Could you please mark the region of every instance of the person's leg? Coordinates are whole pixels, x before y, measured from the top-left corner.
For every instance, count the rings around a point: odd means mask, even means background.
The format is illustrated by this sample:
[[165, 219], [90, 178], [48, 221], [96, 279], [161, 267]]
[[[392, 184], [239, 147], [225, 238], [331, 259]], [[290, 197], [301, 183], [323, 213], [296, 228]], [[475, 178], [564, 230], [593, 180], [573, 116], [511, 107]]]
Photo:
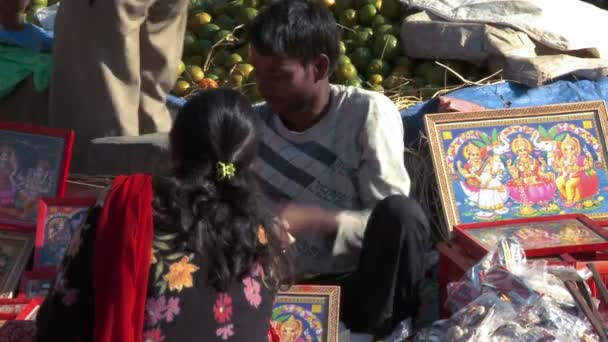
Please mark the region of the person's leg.
[[356, 332], [363, 332], [383, 336], [391, 332], [397, 323], [407, 318], [416, 316], [420, 303], [418, 295], [419, 286], [425, 275], [425, 254], [430, 247], [430, 229], [428, 221], [421, 207], [415, 200], [400, 196], [391, 196], [379, 202], [373, 211], [366, 229], [358, 268], [343, 286], [342, 307], [342, 319], [349, 329]]
[[166, 132], [170, 130], [172, 121], [166, 103], [167, 96], [178, 78], [177, 71], [182, 56], [183, 44], [183, 39], [186, 29], [188, 0], [158, 0], [149, 9], [147, 21], [142, 26], [140, 37], [141, 57], [141, 93], [139, 109], [140, 134], [159, 132]]
[[53, 57], [54, 66], [50, 94], [49, 122], [51, 126], [74, 129], [76, 134], [73, 163], [77, 166], [87, 158], [88, 147], [91, 139], [114, 135], [139, 135], [139, 121], [137, 116], [139, 104], [140, 80], [139, 29], [145, 18], [149, 0], [95, 0], [91, 5], [89, 0], [63, 0], [56, 18]]

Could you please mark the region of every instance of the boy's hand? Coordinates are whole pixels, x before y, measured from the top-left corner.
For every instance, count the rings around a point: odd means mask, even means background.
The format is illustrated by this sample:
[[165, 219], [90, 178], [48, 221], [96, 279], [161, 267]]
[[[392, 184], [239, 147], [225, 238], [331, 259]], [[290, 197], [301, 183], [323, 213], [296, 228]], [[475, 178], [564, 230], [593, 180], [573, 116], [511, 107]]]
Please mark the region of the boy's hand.
[[304, 206], [289, 204], [281, 210], [281, 218], [287, 222], [289, 226], [288, 231], [296, 235], [301, 232], [309, 232], [325, 234], [335, 234], [337, 229], [336, 214], [328, 210], [318, 207]]
[[30, 0], [0, 0], [0, 24], [4, 29], [11, 30], [21, 30], [23, 26], [25, 16], [24, 12]]

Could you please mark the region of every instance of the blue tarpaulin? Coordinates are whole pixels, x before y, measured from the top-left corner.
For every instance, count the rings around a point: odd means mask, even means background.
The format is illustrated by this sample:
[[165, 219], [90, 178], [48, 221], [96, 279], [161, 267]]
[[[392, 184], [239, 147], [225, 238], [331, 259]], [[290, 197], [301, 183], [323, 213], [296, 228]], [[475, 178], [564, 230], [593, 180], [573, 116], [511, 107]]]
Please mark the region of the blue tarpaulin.
[[[548, 85], [532, 88], [527, 87], [519, 84], [508, 82], [485, 86], [477, 86], [461, 89], [448, 94], [448, 96], [473, 102], [490, 109], [513, 108], [547, 105], [552, 104], [601, 100], [608, 101], [608, 78], [596, 81], [584, 80], [573, 81], [567, 80], [557, 81]], [[409, 145], [418, 141], [420, 132], [424, 131], [423, 116], [429, 113], [436, 113], [438, 108], [438, 99], [432, 99], [401, 111], [405, 127], [405, 142]]]
[[12, 44], [38, 52], [47, 52], [51, 51], [53, 42], [53, 32], [45, 30], [37, 26], [30, 23], [26, 23], [22, 31], [8, 31], [0, 28], [0, 43]]

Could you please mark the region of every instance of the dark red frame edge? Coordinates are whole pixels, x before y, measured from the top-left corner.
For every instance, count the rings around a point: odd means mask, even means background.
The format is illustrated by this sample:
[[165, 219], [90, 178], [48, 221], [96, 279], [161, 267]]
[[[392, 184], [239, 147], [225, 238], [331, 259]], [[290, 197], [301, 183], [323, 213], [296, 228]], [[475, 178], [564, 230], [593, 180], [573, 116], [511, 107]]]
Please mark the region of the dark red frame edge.
[[[577, 213], [572, 214], [545, 216], [530, 218], [524, 218], [466, 224], [455, 225], [453, 230], [454, 238], [465, 246], [470, 251], [471, 255], [480, 258], [486, 255], [489, 251], [482, 245], [478, 243], [471, 235], [466, 232], [467, 230], [487, 228], [525, 223], [536, 222], [559, 221], [569, 219], [576, 219], [582, 222], [586, 226], [602, 237], [608, 240], [608, 233], [601, 229], [597, 222], [583, 214]], [[526, 257], [541, 257], [546, 256], [589, 251], [595, 251], [601, 249], [608, 249], [608, 242], [602, 243], [583, 245], [575, 245], [543, 248], [526, 250]]]

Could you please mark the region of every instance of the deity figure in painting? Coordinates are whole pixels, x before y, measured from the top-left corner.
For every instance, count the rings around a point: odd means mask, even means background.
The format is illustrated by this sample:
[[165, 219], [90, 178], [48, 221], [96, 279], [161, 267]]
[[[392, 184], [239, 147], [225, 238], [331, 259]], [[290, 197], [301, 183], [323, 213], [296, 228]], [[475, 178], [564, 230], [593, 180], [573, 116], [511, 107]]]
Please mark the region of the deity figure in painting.
[[281, 324], [280, 329], [280, 336], [282, 342], [308, 342], [313, 341], [309, 335], [305, 340], [303, 336], [303, 325], [301, 321], [297, 319], [294, 315], [291, 315], [285, 322]]
[[18, 168], [18, 164], [16, 154], [13, 148], [7, 143], [3, 143], [0, 146], [0, 207], [12, 207], [14, 204], [16, 189], [16, 175]]
[[564, 201], [564, 207], [571, 207], [579, 201], [593, 196], [597, 194], [599, 190], [599, 180], [597, 175], [593, 168], [594, 161], [592, 156], [588, 151], [583, 155], [579, 140], [575, 137], [567, 135], [560, 145], [561, 156], [557, 158], [552, 166], [558, 173], [556, 181], [557, 187], [561, 196]]
[[34, 168], [28, 170], [24, 178], [23, 184], [19, 195], [23, 205], [23, 212], [22, 216], [28, 218], [34, 215], [36, 206], [40, 197], [51, 195], [52, 185], [52, 180], [49, 160], [40, 159]]
[[463, 165], [461, 160], [457, 160], [457, 170], [464, 179], [461, 183], [461, 186], [463, 191], [467, 197], [468, 201], [477, 205], [479, 201], [479, 193], [481, 181], [480, 178], [482, 163], [480, 148], [470, 142], [463, 147], [463, 155], [467, 162]]
[[463, 154], [468, 161], [463, 167], [460, 161], [456, 162], [459, 173], [466, 179], [461, 184], [464, 192], [470, 202], [474, 203], [479, 208], [485, 210], [493, 211], [499, 214], [504, 214], [509, 211], [504, 205], [508, 198], [508, 194], [502, 182], [502, 177], [505, 172], [505, 168], [499, 155], [495, 154], [488, 156], [485, 160], [481, 161], [481, 151], [475, 144], [470, 143], [463, 148]]
[[530, 227], [526, 227], [518, 230], [514, 233], [514, 236], [517, 237], [526, 248], [534, 248], [540, 246], [550, 245], [556, 242], [556, 237], [547, 231], [539, 228]]
[[581, 228], [580, 224], [574, 223], [575, 224], [570, 223], [565, 226], [559, 233], [560, 238], [564, 244], [583, 244], [593, 242], [593, 237], [589, 230]]
[[506, 183], [509, 195], [512, 199], [524, 206], [522, 214], [527, 214], [526, 210], [533, 211], [531, 206], [535, 204], [545, 205], [554, 198], [556, 187], [552, 174], [546, 173], [547, 165], [545, 160], [541, 157], [535, 159], [531, 154], [533, 149], [532, 143], [527, 139], [519, 135], [511, 144], [511, 150], [517, 156], [514, 162], [511, 158], [507, 162], [507, 167], [512, 179]]

